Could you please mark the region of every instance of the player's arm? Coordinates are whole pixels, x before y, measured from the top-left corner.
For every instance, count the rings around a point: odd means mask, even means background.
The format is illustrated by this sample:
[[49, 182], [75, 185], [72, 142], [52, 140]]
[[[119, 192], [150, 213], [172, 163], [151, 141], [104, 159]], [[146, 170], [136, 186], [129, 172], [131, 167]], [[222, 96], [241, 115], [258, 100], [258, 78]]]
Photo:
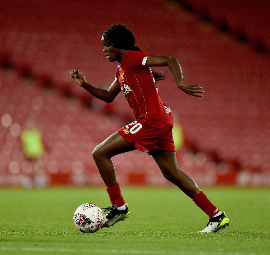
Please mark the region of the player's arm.
[[83, 73], [77, 68], [73, 70], [70, 73], [71, 78], [73, 78], [77, 84], [81, 86], [94, 96], [108, 103], [112, 102], [115, 98], [120, 92], [121, 91], [119, 83], [116, 81], [115, 80], [107, 90], [95, 87], [95, 86], [87, 82]]
[[198, 97], [202, 97], [203, 95], [202, 96], [203, 91], [201, 86], [197, 84], [195, 84], [185, 83], [183, 77], [182, 69], [177, 59], [172, 57], [164, 56], [155, 56], [151, 55], [147, 57], [147, 60], [145, 66], [151, 67], [152, 66], [168, 66], [172, 72], [174, 76], [177, 86], [186, 93], [190, 95]]

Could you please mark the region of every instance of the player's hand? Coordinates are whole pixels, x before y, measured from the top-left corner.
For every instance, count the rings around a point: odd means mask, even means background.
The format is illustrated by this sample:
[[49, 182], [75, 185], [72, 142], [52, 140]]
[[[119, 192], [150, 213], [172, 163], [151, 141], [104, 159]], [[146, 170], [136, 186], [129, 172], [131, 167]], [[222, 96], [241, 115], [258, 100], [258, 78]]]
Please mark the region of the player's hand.
[[77, 69], [73, 69], [70, 73], [70, 77], [74, 79], [77, 84], [81, 86], [85, 83], [86, 83], [86, 80], [84, 74], [78, 69], [80, 68], [75, 68]]
[[178, 83], [177, 86], [183, 91], [187, 94], [193, 96], [198, 97], [202, 97], [204, 92], [202, 87], [200, 85], [196, 84], [192, 84], [186, 83], [182, 81]]

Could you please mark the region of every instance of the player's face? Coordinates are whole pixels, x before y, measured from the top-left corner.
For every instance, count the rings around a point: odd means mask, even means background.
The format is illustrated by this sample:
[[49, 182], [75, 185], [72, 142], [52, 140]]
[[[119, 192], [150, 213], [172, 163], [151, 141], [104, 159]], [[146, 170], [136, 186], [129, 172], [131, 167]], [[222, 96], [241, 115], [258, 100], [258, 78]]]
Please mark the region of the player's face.
[[112, 62], [116, 61], [121, 62], [122, 58], [122, 53], [123, 53], [121, 49], [115, 48], [111, 45], [106, 42], [103, 37], [102, 37], [101, 41], [103, 46], [103, 51], [106, 56], [107, 59], [111, 62]]

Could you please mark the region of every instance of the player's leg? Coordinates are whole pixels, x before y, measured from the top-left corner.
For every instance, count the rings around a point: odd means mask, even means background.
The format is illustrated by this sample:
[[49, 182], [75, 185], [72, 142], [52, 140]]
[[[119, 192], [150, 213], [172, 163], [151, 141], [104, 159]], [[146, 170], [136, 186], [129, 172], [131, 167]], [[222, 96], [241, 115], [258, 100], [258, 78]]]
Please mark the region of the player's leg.
[[202, 232], [216, 232], [225, 227], [229, 225], [229, 220], [218, 208], [213, 205], [203, 192], [199, 189], [197, 185], [188, 175], [181, 171], [177, 163], [175, 152], [162, 150], [156, 150], [151, 154], [158, 165], [164, 176], [167, 179], [173, 183], [177, 186], [187, 195], [194, 201], [196, 205], [200, 208], [207, 214], [210, 219], [206, 227]]
[[115, 132], [95, 148], [92, 154], [101, 176], [107, 188], [106, 189], [110, 198], [111, 203], [112, 207], [105, 208], [109, 211], [104, 219], [105, 221], [102, 227], [108, 227], [112, 226], [117, 222], [121, 220], [125, 220], [130, 215], [129, 211], [121, 194], [121, 190], [117, 181], [114, 167], [113, 163], [111, 159], [114, 156], [126, 152], [131, 151], [135, 149], [133, 143], [128, 142], [117, 132]]
[[126, 152], [131, 151], [135, 149], [133, 143], [130, 143], [125, 140], [118, 132], [115, 132], [101, 143], [97, 145], [92, 154], [101, 176], [106, 186], [109, 187], [115, 186], [117, 183], [114, 166], [112, 161], [111, 158], [116, 155]]
[[151, 154], [158, 165], [164, 177], [171, 182], [181, 189], [182, 191], [192, 199], [196, 197], [200, 192], [200, 190], [194, 181], [186, 174], [180, 169], [177, 163], [175, 152], [162, 150], [155, 150], [155, 151], [151, 153]]

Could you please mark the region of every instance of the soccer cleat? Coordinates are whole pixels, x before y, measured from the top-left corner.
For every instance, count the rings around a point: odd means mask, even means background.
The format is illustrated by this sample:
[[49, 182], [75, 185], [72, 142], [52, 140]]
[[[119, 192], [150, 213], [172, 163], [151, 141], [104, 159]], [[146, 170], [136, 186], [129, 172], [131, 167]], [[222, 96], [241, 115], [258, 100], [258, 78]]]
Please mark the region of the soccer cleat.
[[229, 226], [229, 220], [225, 214], [226, 213], [223, 213], [219, 216], [210, 218], [210, 219], [207, 225], [204, 230], [203, 230], [198, 233], [208, 233], [212, 232], [215, 233], [224, 228], [228, 226]]
[[106, 227], [108, 228], [112, 226], [116, 223], [120, 221], [124, 221], [126, 219], [130, 216], [130, 212], [128, 208], [128, 207], [124, 210], [118, 210], [117, 207], [113, 206], [112, 207], [104, 208], [104, 212], [109, 211], [104, 217], [104, 221], [101, 227]]

